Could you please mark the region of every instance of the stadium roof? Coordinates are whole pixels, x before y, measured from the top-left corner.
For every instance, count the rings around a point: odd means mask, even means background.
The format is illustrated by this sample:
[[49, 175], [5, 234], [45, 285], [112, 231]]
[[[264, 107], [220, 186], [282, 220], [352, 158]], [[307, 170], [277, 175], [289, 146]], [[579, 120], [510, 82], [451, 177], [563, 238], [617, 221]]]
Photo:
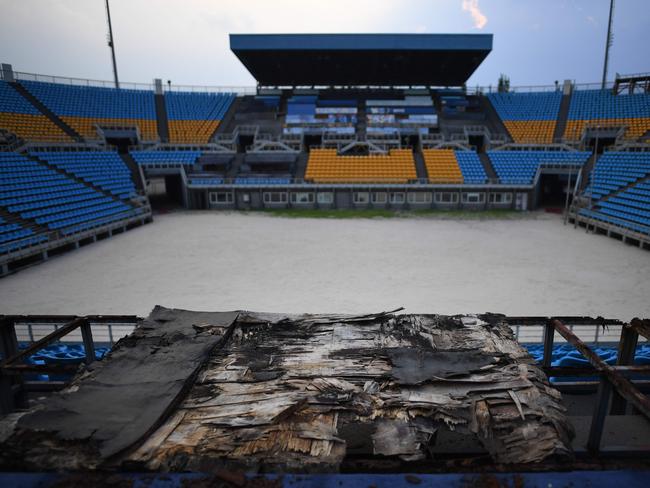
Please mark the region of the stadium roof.
[[492, 49], [492, 34], [252, 34], [230, 34], [230, 48], [260, 84], [264, 86], [363, 85], [406, 85], [459, 86], [465, 83]]

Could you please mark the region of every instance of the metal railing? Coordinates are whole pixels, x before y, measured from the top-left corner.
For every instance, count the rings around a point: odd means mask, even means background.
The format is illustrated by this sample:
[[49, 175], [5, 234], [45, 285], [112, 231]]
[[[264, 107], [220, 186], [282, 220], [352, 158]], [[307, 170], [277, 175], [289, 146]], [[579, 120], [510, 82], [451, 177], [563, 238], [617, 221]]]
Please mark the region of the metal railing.
[[[14, 71], [15, 80], [23, 80], [38, 81], [71, 85], [100, 87], [107, 88], [115, 88], [114, 81], [42, 74]], [[256, 95], [258, 87], [251, 85], [203, 85], [171, 84], [163, 83], [163, 91], [181, 92], [235, 93], [239, 95]], [[563, 91], [563, 82], [559, 84], [510, 86], [509, 92], [515, 93]], [[399, 85], [384, 86], [364, 85], [354, 87], [358, 89], [390, 89], [407, 90], [420, 89], [427, 90], [448, 88], [431, 85], [413, 86]], [[497, 86], [486, 85], [467, 86], [465, 94], [471, 95], [497, 92]], [[141, 90], [154, 90], [154, 83], [132, 82], [121, 82], [119, 88]], [[601, 89], [601, 82], [585, 83], [577, 83], [573, 81], [573, 90], [586, 90]], [[348, 86], [314, 86], [309, 88], [328, 90], [347, 90]], [[647, 75], [646, 74], [616, 75], [620, 78], [635, 77]], [[610, 81], [605, 84], [606, 89], [612, 89], [616, 81]], [[287, 86], [274, 88], [299, 90], [300, 87]], [[2, 71], [0, 69], [0, 79], [4, 79]]]

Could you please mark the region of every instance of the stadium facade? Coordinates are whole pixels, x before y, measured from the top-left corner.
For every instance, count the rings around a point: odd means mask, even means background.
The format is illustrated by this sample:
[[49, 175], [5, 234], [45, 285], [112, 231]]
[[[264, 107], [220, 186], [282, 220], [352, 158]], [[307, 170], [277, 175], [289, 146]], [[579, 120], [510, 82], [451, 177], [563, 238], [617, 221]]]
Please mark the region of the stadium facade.
[[116, 90], [111, 83], [19, 73], [7, 64], [2, 64], [0, 87], [0, 264], [3, 274], [31, 262], [152, 220], [150, 197], [158, 191], [187, 209], [345, 208], [418, 209], [534, 209], [544, 206], [565, 207], [569, 221], [648, 248], [650, 241], [650, 75], [620, 76], [605, 89], [566, 81], [549, 87], [501, 89], [490, 87], [468, 89], [466, 82], [492, 49], [492, 35], [345, 35], [231, 35], [231, 50], [258, 81], [256, 88], [230, 89], [166, 86], [158, 79], [151, 85], [125, 85]]

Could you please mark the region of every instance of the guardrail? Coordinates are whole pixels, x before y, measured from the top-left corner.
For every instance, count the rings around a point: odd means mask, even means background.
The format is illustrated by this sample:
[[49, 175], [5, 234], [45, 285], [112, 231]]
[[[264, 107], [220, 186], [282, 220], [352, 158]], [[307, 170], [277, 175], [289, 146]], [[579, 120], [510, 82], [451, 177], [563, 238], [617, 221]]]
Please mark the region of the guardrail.
[[[114, 81], [41, 74], [14, 71], [14, 77], [18, 80], [24, 80], [39, 81], [62, 84], [111, 88], [115, 87]], [[192, 92], [235, 93], [239, 95], [256, 95], [258, 87], [251, 85], [192, 85], [163, 83], [163, 90], [170, 92]], [[563, 81], [557, 84], [541, 85], [531, 85], [511, 86], [508, 91], [516, 93], [562, 91]], [[427, 86], [416, 87], [404, 86], [369, 86], [363, 85], [355, 88], [368, 89], [399, 89], [408, 90], [421, 88], [425, 90], [436, 89], [445, 89], [445, 87]], [[154, 83], [130, 82], [120, 81], [120, 88], [142, 90], [154, 90]], [[474, 87], [468, 86], [466, 94], [471, 95], [497, 92], [497, 85], [489, 85], [485, 86], [475, 85]], [[582, 90], [601, 89], [601, 82], [579, 83], [572, 82], [574, 90]], [[341, 86], [321, 86], [312, 88], [327, 90], [345, 90], [349, 87]], [[622, 78], [646, 76], [650, 75], [649, 74], [617, 75], [617, 78]], [[608, 81], [605, 85], [605, 89], [612, 89], [616, 81]], [[297, 89], [301, 87], [273, 87], [283, 89]], [[4, 79], [2, 71], [0, 69], [0, 79]]]

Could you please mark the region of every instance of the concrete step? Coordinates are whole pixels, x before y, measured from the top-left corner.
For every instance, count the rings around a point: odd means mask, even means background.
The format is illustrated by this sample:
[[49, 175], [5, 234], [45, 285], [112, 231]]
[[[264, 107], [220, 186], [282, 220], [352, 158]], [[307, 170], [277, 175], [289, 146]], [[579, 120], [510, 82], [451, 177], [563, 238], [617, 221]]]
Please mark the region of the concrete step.
[[415, 162], [417, 179], [428, 180], [428, 174], [422, 153], [415, 149], [413, 153]]
[[486, 153], [479, 153], [478, 155], [480, 160], [487, 175], [490, 180], [497, 180], [498, 176], [492, 165], [491, 161]]
[[306, 172], [309, 157], [309, 153], [305, 152], [301, 152], [298, 156], [296, 163], [296, 167], [294, 175], [294, 178], [300, 179], [304, 179]]
[[145, 186], [142, 178], [142, 174], [138, 165], [132, 156], [128, 153], [121, 153], [119, 155], [131, 172], [131, 176], [137, 190], [145, 192]]
[[155, 94], [155, 104], [158, 136], [162, 142], [169, 142], [169, 133], [168, 118], [164, 96], [163, 94]]
[[560, 142], [563, 137], [566, 126], [570, 104], [571, 98], [571, 94], [567, 95], [563, 95], [557, 119], [553, 137], [553, 142]]
[[483, 95], [479, 97], [481, 107], [485, 113], [488, 124], [491, 132], [505, 134], [512, 142], [512, 137], [503, 122], [487, 97]]

